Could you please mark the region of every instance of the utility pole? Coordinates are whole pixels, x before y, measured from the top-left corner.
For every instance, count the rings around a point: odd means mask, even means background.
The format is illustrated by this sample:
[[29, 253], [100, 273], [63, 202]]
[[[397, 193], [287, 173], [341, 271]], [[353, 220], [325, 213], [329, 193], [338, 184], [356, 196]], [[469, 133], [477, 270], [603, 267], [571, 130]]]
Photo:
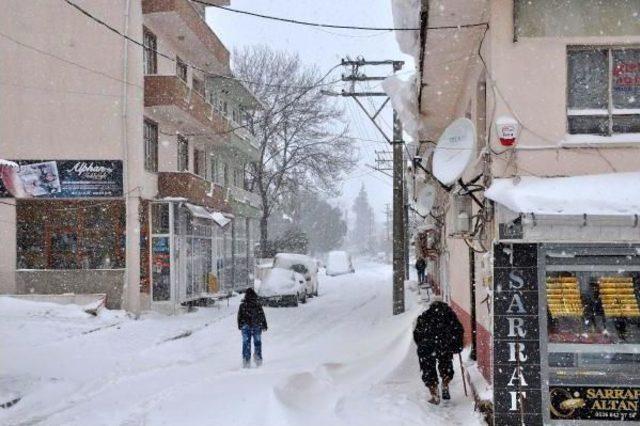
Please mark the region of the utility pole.
[[[393, 110], [393, 134], [391, 138], [384, 131], [378, 123], [376, 119], [390, 100], [387, 94], [383, 92], [359, 92], [355, 90], [356, 83], [368, 81], [381, 81], [387, 77], [375, 76], [371, 77], [361, 72], [360, 68], [366, 66], [392, 66], [394, 74], [402, 69], [404, 62], [395, 60], [367, 61], [363, 58], [353, 60], [348, 58], [342, 60], [342, 65], [351, 67], [351, 75], [342, 75], [342, 80], [350, 83], [350, 91], [343, 90], [341, 94], [323, 91], [324, 94], [336, 96], [351, 97], [366, 115], [392, 148], [393, 210], [393, 297], [392, 308], [394, 316], [405, 312], [404, 287], [405, 275], [408, 271], [408, 252], [406, 232], [407, 201], [405, 196], [404, 183], [404, 146], [402, 125], [397, 112]], [[367, 110], [359, 99], [361, 97], [382, 97], [386, 98], [380, 107], [372, 114]], [[376, 170], [386, 174], [383, 160], [378, 156]]]
[[404, 202], [404, 162], [402, 132], [402, 126], [397, 113], [394, 109], [393, 116], [393, 215], [393, 314], [395, 315], [403, 313], [405, 309], [404, 304], [404, 292], [405, 270], [406, 261], [405, 242], [406, 239]]

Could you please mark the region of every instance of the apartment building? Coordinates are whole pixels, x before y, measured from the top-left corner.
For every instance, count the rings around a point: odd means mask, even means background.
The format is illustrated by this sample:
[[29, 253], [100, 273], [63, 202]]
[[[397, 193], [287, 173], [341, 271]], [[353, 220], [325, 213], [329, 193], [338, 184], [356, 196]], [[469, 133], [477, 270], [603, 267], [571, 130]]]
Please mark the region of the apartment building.
[[[601, 2], [491, 0], [470, 2], [422, 0], [421, 9], [412, 12], [424, 28], [416, 43], [400, 38], [401, 47], [417, 56], [418, 74], [409, 104], [395, 95], [395, 103], [420, 146], [416, 178], [424, 185], [431, 185], [438, 192], [417, 255], [428, 256], [435, 280], [465, 325], [467, 340], [485, 378], [493, 385], [494, 424], [558, 424], [638, 420], [637, 407], [623, 399], [607, 400], [606, 395], [622, 395], [640, 385], [638, 372], [640, 276], [640, 230], [638, 226], [640, 169], [640, 2], [620, 0]], [[459, 151], [472, 154], [452, 183], [444, 184], [433, 176], [442, 173], [432, 153], [450, 149], [449, 159], [459, 155], [452, 146], [472, 133], [448, 133], [453, 138], [445, 143], [440, 139], [449, 125], [461, 119], [473, 130], [473, 146], [462, 145]], [[576, 407], [566, 401], [580, 400]]]
[[254, 140], [241, 126], [247, 110], [261, 107], [248, 89], [231, 75], [228, 51], [205, 21], [204, 6], [187, 0], [89, 1], [80, 6], [134, 40], [140, 41], [144, 47], [131, 43], [64, 3], [14, 1], [0, 20], [7, 34], [0, 37], [3, 67], [2, 93], [0, 97], [2, 157], [19, 162], [21, 171], [40, 183], [28, 199], [6, 199], [0, 214], [2, 239], [17, 243], [0, 255], [1, 290], [5, 293], [90, 293], [107, 294], [107, 307], [126, 307], [134, 311], [153, 309], [169, 312], [216, 292], [240, 290], [252, 285], [254, 218], [259, 215], [260, 203], [246, 188], [246, 170], [258, 156]]

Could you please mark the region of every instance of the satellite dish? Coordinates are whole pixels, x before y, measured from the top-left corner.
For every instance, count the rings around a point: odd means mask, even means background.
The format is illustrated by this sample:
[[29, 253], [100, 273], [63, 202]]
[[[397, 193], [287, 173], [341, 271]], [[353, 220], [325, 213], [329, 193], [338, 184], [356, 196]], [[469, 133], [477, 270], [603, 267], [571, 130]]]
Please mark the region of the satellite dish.
[[433, 175], [444, 185], [450, 185], [456, 182], [461, 176], [474, 158], [476, 151], [476, 135], [475, 128], [471, 120], [464, 118], [459, 118], [449, 125], [442, 134], [434, 151], [433, 162]]
[[427, 184], [420, 185], [416, 185], [415, 198], [413, 201], [413, 206], [416, 212], [421, 216], [427, 216], [431, 211], [433, 207], [435, 201], [436, 191], [434, 186]]

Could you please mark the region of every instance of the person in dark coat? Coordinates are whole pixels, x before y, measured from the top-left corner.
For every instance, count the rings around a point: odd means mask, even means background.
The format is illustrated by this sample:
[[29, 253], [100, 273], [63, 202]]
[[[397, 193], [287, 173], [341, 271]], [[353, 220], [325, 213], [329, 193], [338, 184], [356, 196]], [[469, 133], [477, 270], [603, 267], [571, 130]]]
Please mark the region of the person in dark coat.
[[423, 381], [430, 391], [431, 395], [429, 402], [435, 405], [440, 403], [438, 372], [442, 381], [442, 399], [450, 400], [449, 384], [454, 375], [453, 362], [453, 354], [461, 352], [463, 348], [463, 327], [455, 313], [440, 297], [436, 296], [428, 309], [419, 316], [413, 334], [414, 340], [417, 346], [417, 352]]
[[415, 267], [417, 271], [418, 279], [418, 283], [420, 284], [424, 284], [425, 280], [425, 276], [426, 262], [423, 257], [422, 259], [421, 257], [416, 260]]
[[249, 368], [251, 356], [251, 341], [253, 338], [254, 352], [254, 360], [257, 366], [262, 365], [262, 353], [261, 334], [268, 329], [266, 319], [263, 308], [258, 301], [257, 295], [252, 288], [246, 290], [244, 299], [240, 304], [237, 317], [238, 327], [242, 334], [242, 346], [243, 368]]

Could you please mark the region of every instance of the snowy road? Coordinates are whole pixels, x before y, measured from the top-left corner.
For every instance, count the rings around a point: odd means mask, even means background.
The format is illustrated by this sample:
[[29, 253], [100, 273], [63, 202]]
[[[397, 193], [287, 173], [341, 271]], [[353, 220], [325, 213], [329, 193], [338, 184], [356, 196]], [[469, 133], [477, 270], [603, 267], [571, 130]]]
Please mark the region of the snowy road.
[[[413, 294], [408, 294], [410, 310], [402, 316], [391, 317], [390, 267], [386, 265], [361, 263], [355, 275], [320, 278], [320, 296], [297, 308], [266, 308], [269, 331], [263, 335], [265, 364], [259, 369], [241, 370], [240, 337], [235, 322], [238, 298], [228, 307], [201, 309], [195, 313], [171, 317], [151, 314], [138, 321], [129, 320], [121, 313], [104, 312], [98, 318], [90, 317], [76, 307], [31, 303], [0, 297], [0, 403], [22, 396], [14, 407], [0, 410], [0, 425], [214, 425], [382, 425], [481, 424], [481, 420], [464, 397], [458, 371], [452, 386], [453, 399], [447, 407], [426, 407], [427, 392], [421, 382], [411, 335], [412, 323], [420, 308], [412, 302]], [[190, 332], [187, 337], [171, 339]]]

